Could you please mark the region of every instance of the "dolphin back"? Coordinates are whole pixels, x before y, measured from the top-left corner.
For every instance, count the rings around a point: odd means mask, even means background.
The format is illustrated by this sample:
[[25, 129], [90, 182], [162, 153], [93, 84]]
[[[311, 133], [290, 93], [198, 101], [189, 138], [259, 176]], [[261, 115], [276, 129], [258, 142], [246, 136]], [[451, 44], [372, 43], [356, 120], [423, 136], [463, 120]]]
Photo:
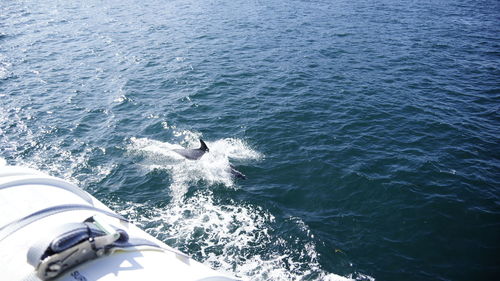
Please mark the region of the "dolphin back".
[[202, 139], [200, 137], [200, 148], [196, 149], [173, 149], [173, 151], [190, 160], [197, 160], [201, 158], [206, 152], [210, 152], [208, 147]]
[[206, 152], [196, 149], [173, 149], [173, 151], [186, 158], [186, 159], [193, 160], [197, 160], [201, 158], [205, 153]]
[[[209, 152], [209, 149], [205, 142], [200, 138], [200, 147], [196, 149], [174, 149], [172, 150], [187, 159], [192, 160], [197, 160], [201, 158], [205, 153]], [[237, 178], [244, 179], [246, 179], [246, 176], [242, 173], [234, 168], [234, 166], [230, 164], [229, 167], [231, 175]]]
[[242, 173], [234, 168], [234, 166], [230, 164], [230, 171], [233, 176], [237, 178], [243, 179], [247, 179], [247, 177]]
[[200, 139], [200, 146], [199, 150], [201, 150], [205, 152], [209, 152], [209, 148], [208, 147], [202, 139], [200, 137], [199, 141]]

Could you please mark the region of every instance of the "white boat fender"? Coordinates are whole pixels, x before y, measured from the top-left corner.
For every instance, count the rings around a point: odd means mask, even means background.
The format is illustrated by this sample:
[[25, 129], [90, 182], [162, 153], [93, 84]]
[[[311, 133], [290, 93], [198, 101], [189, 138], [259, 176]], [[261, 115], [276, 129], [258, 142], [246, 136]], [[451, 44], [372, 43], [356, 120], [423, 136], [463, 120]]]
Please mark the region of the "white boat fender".
[[2, 274], [1, 280], [44, 281], [88, 281], [93, 280], [108, 281], [157, 280], [201, 281], [238, 281], [242, 279], [214, 270], [171, 247], [142, 230], [112, 210], [87, 192], [64, 180], [46, 175], [30, 168], [0, 165], [0, 232], [0, 270]]
[[12, 175], [5, 173], [0, 175], [0, 189], [12, 188], [21, 187], [27, 185], [33, 184], [40, 185], [49, 185], [53, 187], [62, 189], [73, 193], [86, 201], [93, 206], [93, 201], [90, 195], [84, 191], [69, 183], [61, 179], [49, 176], [43, 175], [40, 176], [36, 175], [20, 175], [18, 174]]
[[104, 214], [108, 216], [116, 218], [122, 221], [127, 222], [127, 220], [121, 216], [117, 214], [91, 206], [87, 205], [73, 204], [63, 204], [65, 205], [60, 205], [49, 207], [28, 215], [20, 219], [10, 223], [0, 228], [0, 242], [18, 230], [40, 219], [59, 213], [72, 211], [79, 210], [87, 210], [96, 212]]
[[69, 223], [58, 227], [49, 232], [29, 249], [27, 257], [30, 264], [35, 267], [35, 271], [38, 278], [42, 280], [49, 280], [55, 278], [66, 271], [74, 267], [87, 261], [111, 254], [118, 250], [122, 250], [132, 247], [145, 246], [157, 248], [161, 250], [160, 246], [148, 240], [139, 238], [131, 239], [125, 231], [108, 225], [98, 220], [98, 216], [93, 216], [81, 223]]

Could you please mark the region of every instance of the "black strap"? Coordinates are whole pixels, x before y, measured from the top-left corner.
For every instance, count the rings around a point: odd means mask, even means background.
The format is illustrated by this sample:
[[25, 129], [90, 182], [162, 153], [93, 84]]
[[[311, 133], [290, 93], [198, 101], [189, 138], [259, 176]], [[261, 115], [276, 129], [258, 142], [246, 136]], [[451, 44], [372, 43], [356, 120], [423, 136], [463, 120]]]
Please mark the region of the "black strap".
[[36, 276], [42, 280], [47, 280], [55, 278], [68, 270], [88, 261], [98, 258], [105, 255], [110, 255], [116, 250], [140, 246], [147, 246], [161, 249], [161, 247], [153, 242], [142, 238], [130, 239], [128, 235], [124, 230], [109, 225], [104, 229], [102, 222], [93, 223], [94, 216], [84, 222], [80, 223], [69, 223], [61, 225], [51, 230], [40, 237], [39, 241], [32, 245], [28, 252], [27, 257], [28, 262], [35, 268]]

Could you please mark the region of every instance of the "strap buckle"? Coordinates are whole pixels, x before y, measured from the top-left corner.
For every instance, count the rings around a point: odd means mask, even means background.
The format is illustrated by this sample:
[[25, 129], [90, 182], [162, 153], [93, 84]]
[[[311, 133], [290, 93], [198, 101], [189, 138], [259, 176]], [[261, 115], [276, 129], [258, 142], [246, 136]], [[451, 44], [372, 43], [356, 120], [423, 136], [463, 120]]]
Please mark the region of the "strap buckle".
[[64, 249], [58, 252], [54, 250], [54, 242], [60, 237], [58, 237], [51, 242], [50, 246], [46, 248], [45, 253], [40, 257], [40, 261], [36, 267], [36, 275], [42, 280], [47, 280], [55, 278], [65, 271], [75, 266], [110, 253], [114, 243], [121, 237], [120, 232], [102, 221], [100, 217], [97, 215], [85, 220], [86, 229], [81, 227], [81, 231], [73, 231], [62, 234], [60, 240], [65, 241], [71, 241], [72, 237], [84, 235], [84, 240], [75, 241], [75, 244], [62, 246]]

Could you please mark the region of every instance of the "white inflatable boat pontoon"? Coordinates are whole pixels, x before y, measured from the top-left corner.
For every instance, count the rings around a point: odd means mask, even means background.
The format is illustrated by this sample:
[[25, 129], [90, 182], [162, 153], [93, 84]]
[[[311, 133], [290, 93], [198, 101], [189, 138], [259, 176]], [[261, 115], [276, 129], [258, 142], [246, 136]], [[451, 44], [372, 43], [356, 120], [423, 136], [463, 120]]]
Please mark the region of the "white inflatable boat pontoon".
[[4, 166], [0, 165], [0, 280], [34, 281], [39, 280], [80, 281], [102, 280], [111, 281], [137, 280], [141, 281], [158, 280], [201, 281], [233, 281], [238, 279], [217, 272], [159, 241], [111, 210], [91, 195], [74, 185], [58, 178], [52, 177], [32, 169], [20, 167]]

